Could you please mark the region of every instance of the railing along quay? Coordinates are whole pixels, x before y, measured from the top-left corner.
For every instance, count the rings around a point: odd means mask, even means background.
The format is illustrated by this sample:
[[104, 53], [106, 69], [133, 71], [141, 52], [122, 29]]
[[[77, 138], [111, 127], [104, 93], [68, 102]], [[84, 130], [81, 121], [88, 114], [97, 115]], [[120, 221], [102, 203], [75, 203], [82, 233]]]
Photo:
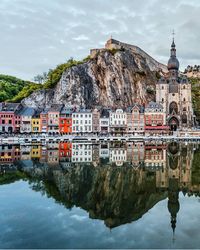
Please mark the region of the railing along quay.
[[83, 142], [98, 143], [103, 141], [106, 142], [119, 142], [125, 141], [123, 142], [143, 141], [166, 141], [164, 142], [173, 141], [191, 141], [200, 142], [200, 137], [184, 136], [132, 136], [53, 136], [47, 136], [43, 137], [37, 136], [29, 136], [23, 137], [13, 136], [11, 137], [0, 137], [0, 144], [27, 144], [48, 143], [56, 143], [68, 141], [73, 142]]

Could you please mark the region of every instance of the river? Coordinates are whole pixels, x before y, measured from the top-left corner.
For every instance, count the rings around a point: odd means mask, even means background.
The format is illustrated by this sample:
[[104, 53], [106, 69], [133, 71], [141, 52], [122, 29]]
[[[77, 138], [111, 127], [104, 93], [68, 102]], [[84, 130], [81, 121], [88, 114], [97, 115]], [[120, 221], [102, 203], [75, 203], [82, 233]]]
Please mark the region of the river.
[[94, 145], [81, 143], [52, 143], [44, 145], [0, 145], [0, 248], [199, 248], [200, 244], [199, 230], [200, 210], [200, 146], [192, 143], [180, 143], [146, 142], [141, 141], [132, 143], [103, 143]]

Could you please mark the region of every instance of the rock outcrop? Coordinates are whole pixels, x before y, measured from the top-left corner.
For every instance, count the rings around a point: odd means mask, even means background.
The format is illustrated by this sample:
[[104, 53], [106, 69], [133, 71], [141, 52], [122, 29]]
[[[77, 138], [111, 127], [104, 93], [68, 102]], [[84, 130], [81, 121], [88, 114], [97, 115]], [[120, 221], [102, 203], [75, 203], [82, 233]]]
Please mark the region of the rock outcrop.
[[80, 165], [64, 170], [58, 166], [53, 168], [43, 166], [37, 163], [33, 168], [25, 168], [24, 170], [28, 175], [29, 182], [33, 190], [41, 192], [53, 197], [56, 201], [64, 205], [68, 208], [72, 208], [74, 206], [80, 207], [88, 212], [90, 218], [103, 220], [106, 226], [110, 228], [116, 227], [139, 219], [157, 203], [167, 197], [167, 192], [163, 192], [156, 189], [156, 175], [148, 175], [147, 172], [142, 169], [136, 169], [128, 167], [124, 167], [118, 168], [110, 166], [111, 167], [98, 167], [96, 168], [92, 166]]
[[33, 93], [22, 101], [24, 105], [36, 108], [42, 108], [47, 107], [54, 103], [76, 106], [81, 106], [89, 108], [100, 105], [111, 107], [125, 107], [131, 105], [135, 102], [142, 104], [154, 99], [154, 94], [155, 84], [159, 75], [164, 73], [167, 71], [167, 67], [159, 63], [138, 47], [118, 42], [118, 41], [111, 39], [106, 44], [105, 49], [99, 49], [91, 50], [91, 59], [87, 62], [70, 68], [64, 71], [60, 80], [57, 84], [54, 89], [46, 90], [40, 90]]

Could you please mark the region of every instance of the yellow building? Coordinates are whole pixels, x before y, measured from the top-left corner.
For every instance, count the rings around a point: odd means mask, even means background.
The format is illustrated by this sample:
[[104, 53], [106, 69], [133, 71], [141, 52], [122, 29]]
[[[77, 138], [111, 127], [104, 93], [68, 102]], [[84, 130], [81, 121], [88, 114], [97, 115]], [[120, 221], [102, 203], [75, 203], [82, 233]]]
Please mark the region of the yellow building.
[[33, 117], [31, 121], [32, 134], [33, 133], [40, 133], [41, 131], [41, 129], [40, 118], [36, 117]]
[[41, 156], [41, 145], [32, 145], [31, 150], [31, 158], [35, 158], [39, 159]]

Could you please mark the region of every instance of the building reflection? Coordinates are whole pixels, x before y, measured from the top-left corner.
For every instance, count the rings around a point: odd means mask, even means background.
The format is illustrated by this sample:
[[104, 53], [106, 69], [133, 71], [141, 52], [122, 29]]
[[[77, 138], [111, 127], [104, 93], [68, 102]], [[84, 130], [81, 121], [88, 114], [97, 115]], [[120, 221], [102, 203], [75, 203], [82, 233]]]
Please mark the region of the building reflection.
[[[93, 144], [64, 142], [58, 143], [51, 142], [45, 145], [33, 144], [35, 145], [8, 145], [0, 146], [0, 172], [2, 176], [14, 169], [26, 173], [30, 182], [35, 181], [35, 177], [39, 178], [49, 180], [51, 184], [43, 186], [42, 192], [45, 189], [48, 194], [54, 197], [56, 201], [63, 203], [66, 207], [79, 206], [88, 211], [91, 218], [103, 219], [106, 225], [111, 228], [127, 223], [131, 222], [140, 218], [157, 203], [162, 200], [168, 198], [168, 207], [172, 230], [175, 232], [177, 221], [177, 216], [180, 207], [179, 200], [179, 194], [181, 191], [185, 195], [199, 195], [200, 189], [199, 181], [200, 173], [199, 167], [200, 151], [198, 145], [188, 144], [178, 144], [174, 142], [168, 144], [161, 142], [151, 142], [145, 143], [143, 141], [132, 143], [120, 143], [122, 142]], [[40, 190], [40, 186], [35, 190]]]

